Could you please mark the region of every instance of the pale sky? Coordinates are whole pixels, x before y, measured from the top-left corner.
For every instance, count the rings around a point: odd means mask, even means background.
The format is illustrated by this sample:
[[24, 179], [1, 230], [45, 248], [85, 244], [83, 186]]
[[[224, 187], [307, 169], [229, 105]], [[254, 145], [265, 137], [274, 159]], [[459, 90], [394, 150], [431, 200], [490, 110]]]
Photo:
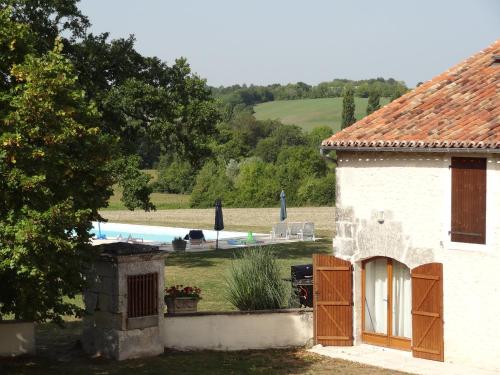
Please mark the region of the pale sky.
[[248, 1], [226, 0], [81, 0], [80, 9], [91, 19], [93, 33], [109, 31], [112, 38], [126, 37], [133, 33], [137, 40], [136, 47], [140, 53], [150, 56], [157, 56], [171, 64], [177, 57], [186, 56], [193, 70], [213, 85], [290, 83], [301, 81], [312, 84], [337, 78], [359, 79], [381, 77], [402, 80], [412, 88], [418, 81], [426, 81], [500, 38], [500, 0], [301, 0], [254, 0]]

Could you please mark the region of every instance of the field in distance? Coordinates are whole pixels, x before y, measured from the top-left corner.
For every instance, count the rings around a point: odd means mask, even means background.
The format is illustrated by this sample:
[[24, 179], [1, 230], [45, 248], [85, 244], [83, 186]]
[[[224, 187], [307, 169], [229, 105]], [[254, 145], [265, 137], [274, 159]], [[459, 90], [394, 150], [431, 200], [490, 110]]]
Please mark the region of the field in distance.
[[[174, 209], [184, 209], [189, 208], [189, 203], [190, 195], [186, 194], [172, 194], [155, 192], [151, 194], [150, 198], [152, 203], [155, 205], [157, 210]], [[118, 186], [114, 186], [114, 194], [110, 198], [108, 207], [104, 208], [103, 211], [112, 210], [110, 211], [119, 210], [127, 210], [121, 200], [122, 194], [122, 189]], [[157, 170], [149, 169], [142, 171], [151, 176], [151, 182], [155, 182], [158, 177], [158, 174]]]
[[[305, 99], [267, 102], [254, 106], [255, 116], [258, 120], [275, 119], [279, 119], [285, 124], [292, 124], [297, 125], [308, 131], [319, 126], [331, 126], [336, 133], [340, 128], [342, 109], [342, 98], [321, 98], [317, 99]], [[359, 120], [365, 116], [368, 98], [355, 98], [355, 117]], [[389, 102], [388, 98], [381, 98], [381, 107]]]

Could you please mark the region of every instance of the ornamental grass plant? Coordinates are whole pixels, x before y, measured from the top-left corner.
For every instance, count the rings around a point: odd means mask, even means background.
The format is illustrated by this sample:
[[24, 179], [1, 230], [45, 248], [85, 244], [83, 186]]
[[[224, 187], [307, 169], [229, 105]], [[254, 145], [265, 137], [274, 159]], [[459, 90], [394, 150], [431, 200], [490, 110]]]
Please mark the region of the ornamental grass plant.
[[290, 285], [282, 279], [278, 262], [272, 248], [266, 247], [255, 247], [247, 249], [236, 255], [231, 264], [229, 275], [226, 279], [227, 288], [226, 291], [226, 297], [228, 301], [240, 310], [261, 310], [286, 308], [289, 301], [290, 289]]

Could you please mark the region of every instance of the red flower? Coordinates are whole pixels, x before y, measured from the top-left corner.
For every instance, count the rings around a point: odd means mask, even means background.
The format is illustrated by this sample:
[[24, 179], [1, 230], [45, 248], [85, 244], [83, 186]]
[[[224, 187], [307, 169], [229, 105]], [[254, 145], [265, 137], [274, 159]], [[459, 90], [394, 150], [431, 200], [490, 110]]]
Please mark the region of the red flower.
[[182, 297], [191, 297], [200, 299], [201, 292], [201, 288], [194, 286], [193, 287], [189, 286], [184, 287], [183, 285], [175, 285], [167, 288], [165, 288], [165, 292], [166, 296], [171, 298]]

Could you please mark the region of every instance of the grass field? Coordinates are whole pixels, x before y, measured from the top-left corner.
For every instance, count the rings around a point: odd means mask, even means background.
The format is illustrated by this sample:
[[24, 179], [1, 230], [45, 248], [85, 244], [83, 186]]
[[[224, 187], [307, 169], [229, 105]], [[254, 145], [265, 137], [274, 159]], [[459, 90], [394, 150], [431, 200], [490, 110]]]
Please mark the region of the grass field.
[[[183, 209], [189, 207], [189, 195], [178, 194], [156, 193], [152, 193], [150, 197], [151, 200], [158, 210], [171, 209]], [[118, 186], [114, 186], [114, 193], [110, 198], [108, 207], [105, 208], [104, 211], [111, 210], [126, 210], [126, 208], [121, 201], [122, 193], [122, 189]], [[158, 177], [158, 171], [153, 169], [149, 170], [144, 170], [142, 171], [151, 176], [151, 182], [155, 182]]]
[[[169, 226], [204, 229], [213, 229], [214, 221], [214, 209], [174, 209], [172, 210], [160, 210], [152, 212], [121, 210], [107, 210], [101, 212], [102, 216], [112, 222]], [[279, 221], [279, 207], [273, 208], [223, 208], [225, 230], [247, 231], [269, 233], [273, 224]], [[335, 207], [289, 207], [287, 211], [289, 222], [298, 221], [310, 221], [315, 223], [316, 232], [321, 236], [332, 238], [334, 229]]]
[[[255, 113], [255, 117], [260, 120], [271, 119], [279, 119], [286, 124], [294, 124], [299, 126], [308, 131], [316, 127], [326, 125], [332, 127], [335, 132], [340, 130], [340, 126], [342, 110], [342, 98], [322, 98], [318, 99], [306, 99], [268, 102], [260, 104], [254, 107]], [[358, 120], [365, 116], [368, 99], [362, 98], [355, 98], [355, 116]], [[381, 98], [381, 105], [388, 104], [388, 98]]]
[[[151, 200], [158, 210], [180, 209], [184, 209], [189, 207], [189, 195], [178, 194], [156, 193], [152, 193], [150, 197]], [[121, 200], [122, 194], [122, 189], [118, 187], [114, 187], [114, 193], [110, 198], [108, 207], [104, 208], [103, 211], [127, 210], [126, 209]]]

